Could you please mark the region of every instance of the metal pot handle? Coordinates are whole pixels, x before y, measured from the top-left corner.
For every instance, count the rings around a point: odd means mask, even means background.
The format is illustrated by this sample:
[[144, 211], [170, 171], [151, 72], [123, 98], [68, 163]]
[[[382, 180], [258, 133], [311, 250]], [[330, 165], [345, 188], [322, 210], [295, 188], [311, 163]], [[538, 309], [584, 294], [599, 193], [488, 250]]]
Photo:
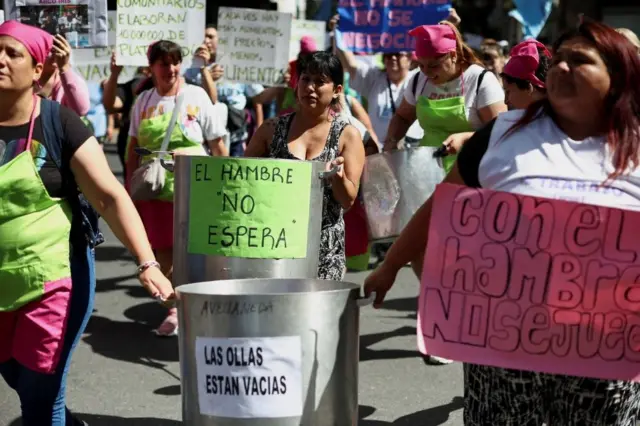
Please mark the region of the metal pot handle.
[[373, 304], [374, 301], [376, 296], [376, 292], [372, 292], [369, 296], [368, 298], [358, 298], [356, 302], [358, 307], [360, 308]]
[[318, 175], [319, 179], [327, 179], [337, 174], [342, 166], [340, 165], [338, 166], [334, 166], [331, 170], [322, 172], [321, 171]]
[[170, 172], [174, 172], [174, 168], [175, 164], [173, 160], [166, 160], [161, 158], [160, 161], [161, 164], [163, 168]]

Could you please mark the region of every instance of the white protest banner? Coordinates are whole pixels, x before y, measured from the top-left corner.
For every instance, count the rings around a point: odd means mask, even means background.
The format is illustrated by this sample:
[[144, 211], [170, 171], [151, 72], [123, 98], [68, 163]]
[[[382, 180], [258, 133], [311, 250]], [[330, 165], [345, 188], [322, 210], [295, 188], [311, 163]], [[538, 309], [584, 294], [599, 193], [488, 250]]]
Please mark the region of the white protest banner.
[[[115, 50], [117, 11], [108, 11], [108, 43], [110, 47], [89, 49], [73, 49], [72, 56], [72, 63], [73, 69], [77, 72], [88, 82], [100, 83], [108, 78], [110, 74], [110, 70], [111, 52]], [[118, 82], [123, 83], [132, 79], [135, 75], [136, 67], [124, 66], [119, 76]]]
[[4, 8], [6, 19], [14, 20], [43, 29], [53, 35], [62, 34], [73, 48], [107, 47], [107, 0], [4, 0]]
[[205, 0], [182, 0], [178, 1], [162, 0], [117, 0], [117, 13], [116, 56], [118, 65], [141, 66], [148, 66], [147, 51], [150, 44], [162, 40], [168, 40], [178, 44], [182, 48], [183, 62], [183, 67], [190, 67], [196, 49], [203, 44], [205, 28]]
[[288, 69], [292, 14], [261, 10], [220, 7], [218, 18], [218, 63], [224, 67], [224, 75], [227, 80], [242, 83], [255, 83], [270, 86], [283, 86], [283, 75]]
[[303, 408], [302, 375], [302, 353], [301, 340], [299, 336], [291, 337], [245, 338], [196, 338], [196, 358], [199, 408], [202, 415], [232, 418], [269, 418], [298, 417], [302, 415]]
[[293, 19], [292, 24], [289, 58], [291, 60], [295, 60], [299, 54], [300, 48], [300, 39], [305, 36], [310, 36], [315, 42], [318, 50], [325, 50], [328, 44], [327, 41], [326, 24], [324, 21], [302, 20]]

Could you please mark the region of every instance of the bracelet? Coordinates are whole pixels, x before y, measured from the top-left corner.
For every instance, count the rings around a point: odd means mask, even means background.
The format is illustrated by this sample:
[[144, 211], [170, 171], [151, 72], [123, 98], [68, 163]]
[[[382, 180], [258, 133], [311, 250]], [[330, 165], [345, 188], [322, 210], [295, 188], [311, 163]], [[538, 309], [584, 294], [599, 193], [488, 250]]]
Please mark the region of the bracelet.
[[161, 265], [156, 261], [154, 260], [152, 261], [148, 261], [144, 262], [137, 267], [137, 274], [138, 276], [151, 267], [155, 267], [160, 268]]

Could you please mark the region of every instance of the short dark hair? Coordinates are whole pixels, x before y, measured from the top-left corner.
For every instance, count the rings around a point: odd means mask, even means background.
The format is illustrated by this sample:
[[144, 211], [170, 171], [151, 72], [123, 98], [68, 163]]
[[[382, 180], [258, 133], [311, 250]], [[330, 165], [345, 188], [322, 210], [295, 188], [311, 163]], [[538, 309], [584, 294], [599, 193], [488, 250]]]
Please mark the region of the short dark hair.
[[177, 44], [171, 41], [165, 40], [161, 40], [149, 46], [148, 55], [149, 66], [159, 60], [163, 60], [170, 59], [174, 63], [181, 63], [183, 58], [182, 53], [181, 47]]
[[217, 29], [217, 28], [216, 24], [210, 23], [206, 25], [206, 29]]
[[299, 75], [304, 73], [312, 75], [320, 75], [327, 78], [336, 85], [343, 85], [344, 81], [344, 70], [337, 56], [332, 53], [324, 51], [316, 51], [316, 52], [301, 56], [299, 60]]

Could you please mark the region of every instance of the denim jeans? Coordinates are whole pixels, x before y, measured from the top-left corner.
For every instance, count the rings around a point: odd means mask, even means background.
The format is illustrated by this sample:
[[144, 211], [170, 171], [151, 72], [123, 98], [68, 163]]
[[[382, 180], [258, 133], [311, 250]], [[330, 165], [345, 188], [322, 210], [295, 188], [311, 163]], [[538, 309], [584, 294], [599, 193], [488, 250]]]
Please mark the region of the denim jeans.
[[82, 250], [73, 251], [71, 261], [72, 290], [68, 317], [62, 352], [55, 373], [51, 374], [44, 374], [35, 372], [21, 365], [14, 359], [0, 364], [0, 373], [10, 387], [16, 390], [20, 399], [22, 411], [22, 426], [73, 426], [83, 424], [73, 418], [66, 406], [65, 396], [67, 375], [71, 360], [71, 356], [85, 328], [92, 313], [95, 293], [95, 258], [93, 249], [87, 247]]

